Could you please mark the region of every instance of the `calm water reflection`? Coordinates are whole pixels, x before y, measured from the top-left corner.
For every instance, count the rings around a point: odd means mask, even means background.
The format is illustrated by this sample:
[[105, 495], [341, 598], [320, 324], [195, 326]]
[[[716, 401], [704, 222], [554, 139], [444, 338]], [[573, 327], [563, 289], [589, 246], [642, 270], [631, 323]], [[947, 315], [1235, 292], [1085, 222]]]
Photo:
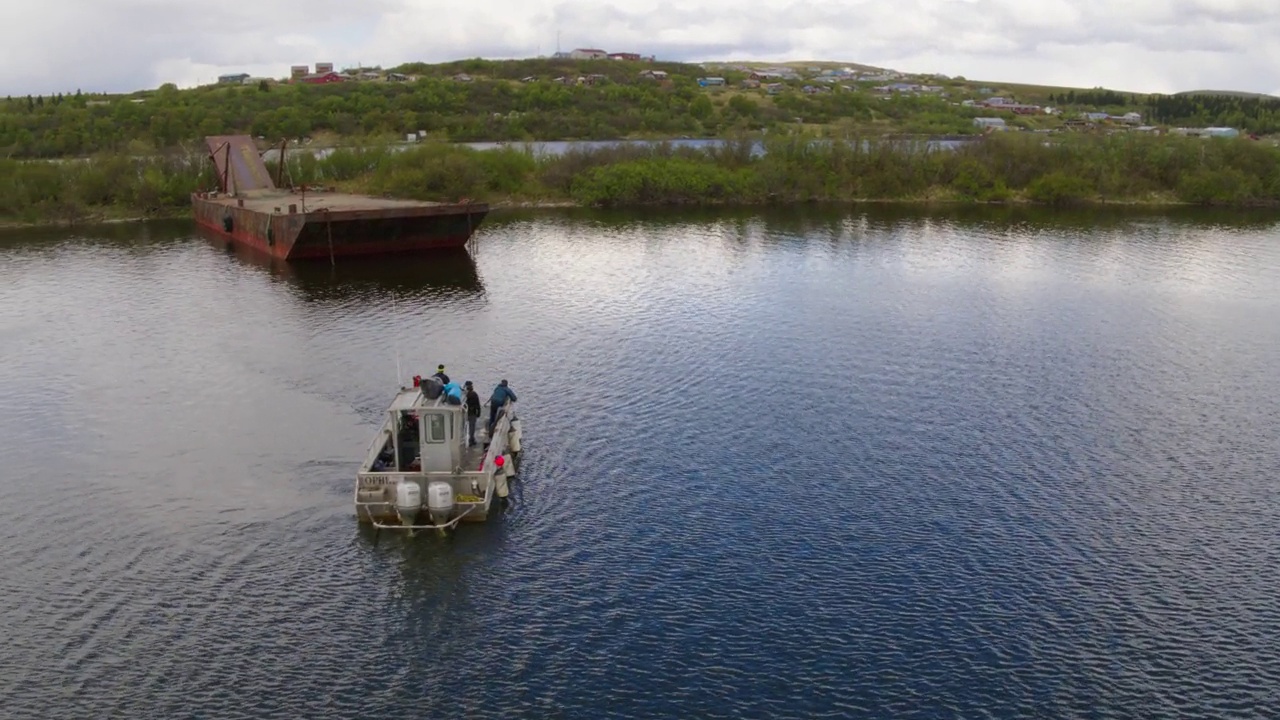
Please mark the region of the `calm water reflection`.
[[[295, 266], [267, 263], [196, 235], [187, 222], [0, 235], [0, 622], [11, 638], [0, 651], [0, 706], [7, 717], [385, 717], [394, 715], [584, 717], [1266, 717], [1276, 708], [1280, 493], [1280, 234], [1276, 215], [1202, 212], [861, 209], [852, 212], [810, 207], [781, 212], [511, 213], [489, 220], [472, 254]], [[527, 424], [526, 465], [508, 513], [450, 538], [372, 539], [353, 523], [349, 496], [355, 466], [396, 381], [440, 363], [485, 387], [506, 376], [520, 393]]]

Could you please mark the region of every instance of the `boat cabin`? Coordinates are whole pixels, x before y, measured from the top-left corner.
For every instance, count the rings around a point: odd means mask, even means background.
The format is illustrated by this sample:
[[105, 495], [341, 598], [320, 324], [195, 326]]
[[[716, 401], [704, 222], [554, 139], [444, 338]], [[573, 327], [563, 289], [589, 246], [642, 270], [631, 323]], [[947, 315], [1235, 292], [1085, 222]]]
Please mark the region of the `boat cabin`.
[[376, 446], [376, 453], [366, 460], [365, 472], [436, 473], [452, 473], [477, 470], [484, 453], [480, 446], [473, 448], [467, 446], [467, 436], [465, 406], [452, 403], [447, 395], [418, 386], [399, 390], [388, 410], [389, 417], [384, 425], [383, 442]]

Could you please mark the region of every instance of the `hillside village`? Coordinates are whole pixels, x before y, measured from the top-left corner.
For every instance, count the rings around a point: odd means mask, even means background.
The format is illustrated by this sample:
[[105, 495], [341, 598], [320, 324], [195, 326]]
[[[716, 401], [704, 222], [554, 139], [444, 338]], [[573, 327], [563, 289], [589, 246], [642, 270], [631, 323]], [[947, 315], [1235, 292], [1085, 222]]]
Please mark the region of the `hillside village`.
[[[973, 117], [973, 124], [978, 130], [986, 132], [1016, 129], [1003, 114], [1060, 118], [1062, 130], [1089, 130], [1104, 129], [1214, 137], [1238, 137], [1239, 129], [1218, 127], [1198, 128], [1167, 128], [1143, 123], [1143, 113], [1131, 110], [1114, 114], [1094, 108], [1077, 109], [1070, 113], [1060, 106], [1042, 105], [997, 95], [998, 90], [988, 86], [969, 87], [964, 79], [938, 74], [906, 74], [893, 70], [810, 66], [800, 69], [788, 66], [773, 66], [702, 64], [704, 70], [731, 71], [744, 75], [737, 83], [742, 90], [762, 90], [770, 96], [794, 90], [807, 94], [868, 91], [886, 100], [906, 96], [930, 96], [949, 101], [951, 106], [975, 111], [988, 110], [1000, 115]], [[730, 88], [727, 77], [716, 75], [698, 78], [698, 85], [705, 88]]]
[[[1004, 93], [998, 88], [938, 74], [911, 74], [881, 68], [822, 65], [735, 63], [706, 63], [692, 67], [706, 73], [695, 78], [698, 87], [712, 94], [729, 91], [773, 97], [792, 92], [808, 95], [848, 92], [867, 93], [886, 100], [907, 97], [935, 97], [972, 116], [972, 132], [981, 133], [1016, 130], [1095, 130], [1233, 137], [1241, 135], [1239, 129], [1226, 127], [1167, 127], [1147, 122], [1136, 107], [1123, 107], [1117, 111], [1068, 101], [1066, 97], [1033, 98]], [[219, 85], [302, 84], [322, 85], [344, 82], [414, 83], [420, 75], [396, 69], [366, 68], [336, 69], [332, 62], [319, 62], [314, 65], [294, 65], [285, 79], [255, 77], [243, 72], [219, 76]], [[550, 60], [586, 61], [584, 68], [598, 62], [657, 63], [655, 56], [632, 52], [611, 52], [598, 48], [579, 48], [550, 55]], [[547, 82], [560, 84], [592, 86], [617, 80], [601, 72], [580, 72], [545, 76], [529, 75], [518, 78], [521, 83]], [[635, 73], [636, 81], [672, 82], [671, 70], [644, 68]], [[485, 79], [464, 71], [446, 76], [453, 81], [467, 83]], [[1137, 105], [1137, 96], [1125, 105]]]
[[228, 72], [212, 83], [182, 91], [173, 84], [126, 94], [82, 94], [4, 99], [0, 104], [0, 155], [19, 158], [78, 156], [106, 150], [139, 152], [175, 147], [207, 135], [237, 133], [329, 143], [408, 141], [484, 142], [712, 138], [798, 133], [826, 137], [972, 137], [1001, 132], [1177, 134], [1210, 137], [1280, 137], [1280, 98], [1216, 94], [1142, 95], [1103, 89], [1064, 88], [988, 82], [834, 62], [727, 62], [698, 64], [667, 62], [641, 53], [579, 48], [556, 56], [510, 60], [463, 59], [444, 63], [407, 63], [391, 68], [357, 66], [340, 70], [331, 61], [282, 67], [278, 78]]
[[[890, 69], [825, 64], [797, 67], [797, 63], [771, 65], [754, 63], [708, 63], [688, 66], [705, 72], [695, 79], [697, 86], [708, 92], [735, 91], [769, 97], [798, 92], [802, 95], [821, 95], [836, 92], [865, 92], [883, 98], [933, 96], [972, 118], [972, 133], [1012, 131], [1125, 131], [1220, 137], [1239, 137], [1240, 129], [1220, 127], [1164, 127], [1145, 122], [1135, 95], [1119, 111], [1071, 102], [1066, 96], [1020, 97], [997, 90], [998, 86], [979, 85], [940, 74], [909, 74]], [[413, 83], [420, 77], [398, 69], [364, 68], [335, 69], [333, 63], [316, 63], [314, 69], [308, 65], [293, 65], [286, 79], [253, 77], [246, 73], [226, 74], [218, 78], [219, 85], [258, 85], [282, 82], [303, 85], [327, 85], [339, 82], [376, 82]], [[597, 47], [578, 47], [572, 50], [560, 51], [546, 59], [585, 61], [584, 68], [596, 63], [658, 63], [654, 56], [637, 53], [611, 53]], [[618, 81], [601, 72], [581, 72], [517, 78], [521, 83], [548, 82], [584, 86]], [[672, 82], [671, 70], [646, 68], [636, 71], [636, 81]], [[473, 82], [480, 79], [465, 71], [447, 77], [457, 82]]]

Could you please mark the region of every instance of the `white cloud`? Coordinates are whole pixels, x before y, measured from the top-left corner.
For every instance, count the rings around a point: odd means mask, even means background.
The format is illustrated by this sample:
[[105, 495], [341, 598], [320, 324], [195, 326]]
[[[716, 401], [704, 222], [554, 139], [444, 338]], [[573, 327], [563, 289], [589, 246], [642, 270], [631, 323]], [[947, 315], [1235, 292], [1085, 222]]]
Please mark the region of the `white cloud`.
[[656, 54], [663, 59], [839, 60], [997, 81], [1108, 87], [1138, 92], [1170, 92], [1204, 87], [1270, 92], [1279, 84], [1274, 68], [1280, 67], [1280, 4], [1272, 0], [883, 0], [708, 0], [704, 2], [565, 0], [493, 0], [468, 4], [442, 0], [221, 0], [216, 4], [152, 0], [56, 0], [46, 5], [11, 2], [0, 8], [0, 59], [10, 71], [0, 82], [0, 95], [83, 89], [117, 91], [154, 87], [166, 81], [187, 86], [229, 71], [283, 77], [291, 64], [323, 62], [393, 65], [408, 61], [439, 61], [469, 57], [525, 57], [554, 52], [558, 30], [565, 49], [583, 46]]

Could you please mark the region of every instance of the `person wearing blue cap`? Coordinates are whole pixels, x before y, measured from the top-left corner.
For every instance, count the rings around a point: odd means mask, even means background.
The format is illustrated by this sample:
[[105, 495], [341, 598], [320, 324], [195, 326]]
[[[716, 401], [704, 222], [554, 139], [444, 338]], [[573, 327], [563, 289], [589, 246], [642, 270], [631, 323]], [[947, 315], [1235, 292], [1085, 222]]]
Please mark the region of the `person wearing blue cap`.
[[490, 399], [490, 417], [488, 425], [488, 431], [491, 436], [496, 422], [498, 413], [502, 408], [508, 399], [513, 402], [517, 401], [516, 395], [509, 385], [507, 380], [503, 379], [493, 392]]

